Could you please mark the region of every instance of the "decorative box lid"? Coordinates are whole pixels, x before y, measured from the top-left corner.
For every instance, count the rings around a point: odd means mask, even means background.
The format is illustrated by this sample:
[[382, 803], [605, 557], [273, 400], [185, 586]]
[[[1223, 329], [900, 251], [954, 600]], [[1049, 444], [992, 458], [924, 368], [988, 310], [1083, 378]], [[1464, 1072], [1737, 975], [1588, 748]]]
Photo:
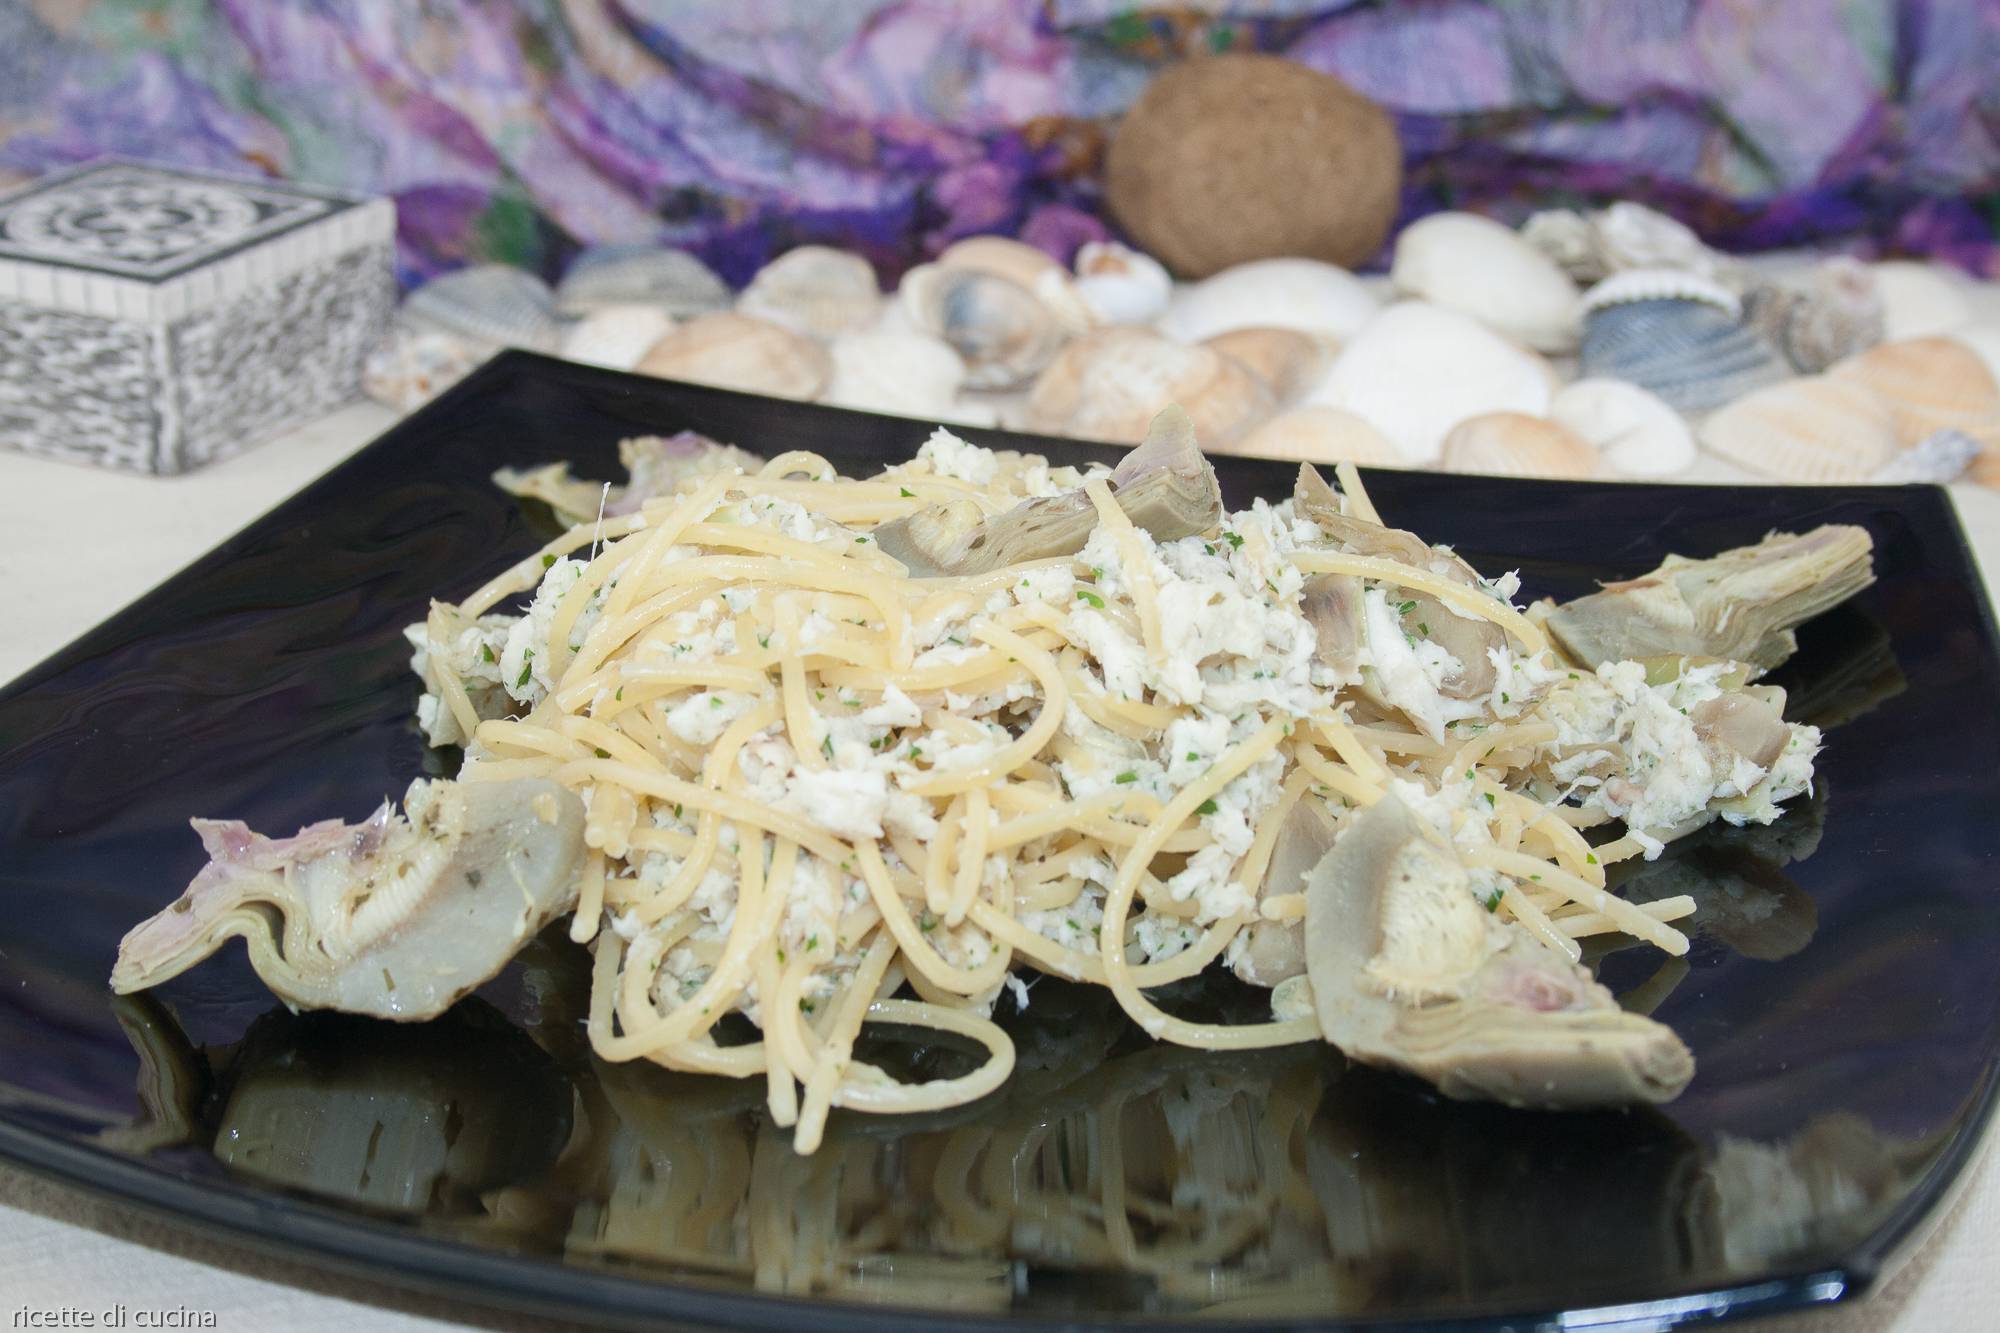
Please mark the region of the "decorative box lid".
[[38, 307], [135, 322], [166, 323], [208, 309], [330, 256], [367, 244], [387, 242], [395, 231], [394, 207], [387, 199], [362, 199], [283, 182], [245, 179], [116, 160], [102, 160], [40, 179], [0, 199], [0, 300], [20, 300]]

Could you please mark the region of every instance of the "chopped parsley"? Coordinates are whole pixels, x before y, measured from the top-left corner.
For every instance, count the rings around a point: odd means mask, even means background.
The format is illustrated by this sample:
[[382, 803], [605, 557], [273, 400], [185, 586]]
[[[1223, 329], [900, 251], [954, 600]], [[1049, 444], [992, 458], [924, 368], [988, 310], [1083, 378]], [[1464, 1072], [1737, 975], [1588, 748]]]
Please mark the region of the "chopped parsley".
[[1416, 600], [1406, 600], [1398, 605], [1398, 611], [1399, 615], [1407, 615], [1414, 611], [1417, 605]]
[[712, 709], [719, 709], [723, 707], [723, 702], [718, 695], [709, 695], [709, 704]]
[[551, 569], [557, 558], [554, 554], [544, 554], [541, 558], [542, 568], [545, 570]]
[[1511, 702], [1509, 694], [1507, 692], [1503, 691], [1500, 696], [1503, 704], [1507, 704]]
[[938, 923], [937, 919], [927, 907], [921, 911], [918, 921], [920, 932], [927, 933], [933, 931]]
[[817, 950], [817, 933], [809, 935], [805, 945], [808, 952], [813, 952]]
[[801, 997], [799, 1001], [799, 1007], [801, 1012], [810, 1015], [815, 1011], [816, 1006], [815, 1001], [809, 998]]
[[782, 945], [776, 947], [776, 959], [782, 966], [787, 960], [787, 956], [786, 951]]
[[767, 631], [760, 631], [757, 636], [758, 641], [760, 648], [768, 649], [770, 645], [770, 633]]
[[1430, 633], [1427, 622], [1420, 621], [1418, 625], [1419, 634], [1424, 637], [1428, 637]]
[[527, 687], [531, 678], [532, 670], [531, 660], [533, 655], [533, 649], [528, 649], [524, 651], [522, 668], [515, 683], [515, 689], [523, 689]]
[[854, 539], [856, 544], [866, 544], [869, 540], [868, 536], [862, 535], [863, 536], [858, 536]]
[[834, 757], [834, 750], [833, 743], [830, 733], [823, 739], [821, 748], [826, 758], [830, 760]]
[[1483, 797], [1491, 809], [1496, 806], [1496, 798], [1493, 792], [1485, 792]]
[[1135, 771], [1128, 770], [1117, 775], [1114, 780], [1115, 783], [1121, 785], [1128, 785], [1137, 782], [1138, 776]]
[[607, 759], [611, 757], [609, 751], [600, 747], [594, 750], [595, 756], [601, 759]]
[[915, 493], [906, 487], [899, 487], [900, 495], [904, 498], [915, 498]]
[[1075, 597], [1098, 609], [1103, 609], [1105, 605], [1104, 599], [1095, 593], [1085, 589], [1076, 589]]
[[1196, 808], [1195, 812], [1199, 817], [1217, 814], [1218, 808], [1215, 799], [1211, 798], [1204, 801]]
[[1586, 858], [1587, 863], [1593, 865], [1598, 864], [1598, 858], [1592, 853], [1587, 853]]
[[1241, 536], [1231, 531], [1224, 531], [1221, 535], [1223, 539], [1229, 543], [1233, 549], [1239, 549], [1242, 547], [1244, 540]]
[[488, 663], [493, 663], [497, 660], [490, 644], [481, 644], [481, 654], [482, 660]]
[[1485, 900], [1485, 906], [1489, 913], [1496, 912], [1503, 898], [1504, 894], [1502, 888], [1496, 887]]
[[621, 684], [614, 694], [614, 700], [622, 702], [623, 688]]

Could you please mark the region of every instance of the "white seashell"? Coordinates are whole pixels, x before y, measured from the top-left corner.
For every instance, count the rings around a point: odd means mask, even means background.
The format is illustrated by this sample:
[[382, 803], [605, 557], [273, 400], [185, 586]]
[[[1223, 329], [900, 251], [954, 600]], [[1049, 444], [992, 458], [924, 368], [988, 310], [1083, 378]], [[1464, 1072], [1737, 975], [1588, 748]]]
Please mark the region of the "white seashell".
[[509, 346], [547, 352], [556, 350], [561, 331], [551, 290], [535, 275], [503, 264], [483, 264], [441, 275], [410, 292], [399, 309], [398, 317], [413, 328], [450, 334], [487, 351]]
[[1960, 283], [1936, 266], [1916, 261], [1888, 261], [1871, 265], [1884, 310], [1884, 340], [1899, 341], [1953, 331], [1972, 320], [1971, 306]]
[[1382, 433], [1359, 416], [1342, 409], [1320, 406], [1305, 406], [1286, 411], [1262, 423], [1223, 451], [1240, 455], [1316, 463], [1351, 462], [1365, 466], [1405, 466], [1401, 455]]
[[361, 388], [370, 398], [401, 412], [414, 411], [457, 382], [486, 360], [490, 352], [453, 335], [430, 330], [417, 330], [401, 324], [393, 324], [383, 339], [367, 356], [361, 374]]
[[865, 333], [838, 337], [828, 346], [832, 367], [830, 382], [819, 400], [832, 405], [903, 416], [943, 419], [950, 411], [967, 372], [963, 360], [944, 342], [920, 335]]
[[1989, 448], [2000, 447], [2000, 386], [1977, 353], [1953, 338], [1933, 336], [1883, 344], [1833, 367], [1828, 376], [1865, 387], [1889, 408], [1899, 442], [1907, 448], [1941, 430], [1959, 430]]
[[1577, 287], [1563, 270], [1508, 228], [1488, 218], [1461, 212], [1440, 212], [1417, 220], [1397, 237], [1390, 277], [1399, 292], [1469, 315], [1508, 338], [1542, 350], [1562, 352], [1577, 345], [1580, 317]]
[[620, 370], [631, 370], [654, 345], [675, 327], [673, 319], [654, 305], [604, 305], [575, 323], [564, 335], [559, 354], [568, 360]]
[[936, 414], [940, 423], [985, 428], [992, 428], [1002, 424], [999, 413], [994, 404], [961, 394], [943, 410]]
[[1669, 476], [1683, 471], [1696, 460], [1694, 436], [1686, 420], [1663, 400], [1638, 385], [1615, 379], [1587, 377], [1560, 388], [1550, 404], [1549, 417], [1598, 450], [1610, 470], [1625, 476], [1647, 478]]
[[1744, 272], [1740, 264], [1706, 246], [1689, 228], [1660, 212], [1635, 203], [1622, 202], [1586, 215], [1568, 210], [1550, 210], [1532, 215], [1522, 229], [1520, 238], [1556, 263], [1577, 282], [1591, 283], [1625, 270], [1649, 268], [1671, 269], [1721, 281], [1734, 287]]
[[581, 317], [607, 305], [643, 304], [656, 307], [678, 320], [728, 308], [733, 300], [728, 286], [701, 261], [687, 252], [643, 244], [614, 244], [589, 247], [575, 257], [554, 292], [559, 312], [568, 317]]
[[1578, 478], [1598, 475], [1602, 463], [1596, 450], [1568, 429], [1554, 421], [1512, 412], [1482, 414], [1461, 422], [1444, 438], [1439, 465], [1448, 470], [1502, 475], [1559, 478]]
[[811, 400], [824, 388], [831, 372], [828, 354], [818, 342], [771, 323], [734, 312], [715, 312], [683, 324], [653, 346], [635, 368], [640, 373], [791, 399]]
[[1176, 403], [1188, 412], [1202, 448], [1223, 448], [1268, 414], [1272, 406], [1269, 390], [1241, 364], [1206, 347], [1184, 345], [1140, 328], [1126, 326], [1101, 330], [1071, 341], [1036, 381], [1028, 400], [1028, 426], [1033, 431], [1121, 443], [1139, 443], [1156, 413]]
[[1394, 444], [1406, 463], [1426, 463], [1437, 459], [1446, 433], [1461, 420], [1487, 412], [1512, 411], [1538, 416], [1547, 412], [1553, 389], [1553, 373], [1545, 360], [1504, 340], [1468, 316], [1421, 302], [1405, 301], [1383, 310], [1347, 343], [1324, 380], [1306, 397], [1309, 403], [1346, 408], [1372, 423]]
[[1031, 293], [1046, 306], [1065, 330], [1073, 334], [1087, 331], [1098, 322], [1069, 271], [1048, 254], [1024, 242], [1001, 236], [974, 236], [955, 243], [943, 250], [934, 262], [938, 267], [966, 269], [1008, 279]]
[[1960, 431], [1941, 430], [1896, 455], [1867, 479], [1874, 483], [1947, 483], [1961, 478], [1982, 454], [1982, 445]]
[[985, 270], [940, 264], [920, 265], [905, 274], [898, 294], [909, 323], [920, 333], [942, 340], [964, 359], [966, 386], [977, 389], [1006, 389], [1025, 383], [1049, 365], [1065, 342], [1066, 331], [1046, 305], [1017, 282]]
[[1166, 311], [1173, 283], [1165, 268], [1148, 255], [1114, 242], [1098, 243], [1085, 243], [1077, 253], [1075, 289], [1098, 325], [1150, 323]]
[[1157, 327], [1170, 336], [1192, 344], [1235, 329], [1268, 326], [1325, 334], [1344, 341], [1378, 313], [1381, 304], [1365, 285], [1347, 270], [1317, 260], [1284, 257], [1241, 264], [1175, 292]]
[[858, 255], [824, 246], [808, 245], [786, 252], [762, 268], [736, 301], [737, 311], [800, 333], [823, 339], [868, 328], [879, 316], [881, 295], [873, 267]]
[[1966, 347], [1977, 355], [1993, 376], [2000, 382], [2000, 324], [1973, 323], [1961, 326], [1946, 336]]
[[1725, 406], [1705, 420], [1697, 432], [1702, 445], [1711, 452], [1752, 471], [1784, 481], [1803, 483], [1853, 483], [1867, 480], [1900, 452], [1889, 409], [1862, 385], [1826, 376], [1813, 376], [1769, 386]]
[[1712, 279], [1688, 271], [1669, 269], [1630, 269], [1621, 271], [1593, 285], [1580, 299], [1581, 312], [1586, 315], [1612, 306], [1651, 300], [1684, 300], [1711, 306], [1739, 319], [1743, 313], [1742, 301], [1734, 291]]
[[1203, 345], [1239, 360], [1271, 390], [1274, 401], [1281, 406], [1294, 402], [1320, 382], [1340, 349], [1337, 341], [1328, 336], [1281, 328], [1258, 327], [1233, 330], [1205, 340]]

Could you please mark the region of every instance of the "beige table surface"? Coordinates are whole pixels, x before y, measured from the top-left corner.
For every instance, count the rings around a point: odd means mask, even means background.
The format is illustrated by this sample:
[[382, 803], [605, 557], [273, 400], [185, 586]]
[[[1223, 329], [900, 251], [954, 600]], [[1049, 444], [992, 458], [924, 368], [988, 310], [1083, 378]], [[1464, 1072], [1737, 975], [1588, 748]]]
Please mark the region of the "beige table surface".
[[[0, 657], [0, 681], [8, 680], [121, 607], [365, 443], [394, 419], [388, 410], [364, 402], [193, 477], [159, 480], [96, 472], [0, 452]], [[491, 1314], [200, 1239], [173, 1225], [10, 1169], [0, 1168], [0, 1330], [21, 1327], [16, 1314], [99, 1310], [118, 1302], [132, 1309], [210, 1312], [221, 1330], [443, 1330], [460, 1327], [552, 1330], [556, 1323]], [[1898, 1273], [1869, 1300], [1760, 1324], [1773, 1333], [1922, 1333], [2000, 1328], [2000, 1172], [1989, 1160], [1974, 1169], [1956, 1205]], [[1990, 583], [2000, 566], [2000, 494], [1961, 486], [1953, 491]]]

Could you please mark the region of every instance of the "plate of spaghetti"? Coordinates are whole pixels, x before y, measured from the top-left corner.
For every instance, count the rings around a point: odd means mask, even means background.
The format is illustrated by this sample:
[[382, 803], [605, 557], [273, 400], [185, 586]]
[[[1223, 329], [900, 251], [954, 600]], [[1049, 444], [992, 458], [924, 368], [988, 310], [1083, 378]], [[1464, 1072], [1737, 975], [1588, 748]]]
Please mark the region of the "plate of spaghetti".
[[[510, 1303], [635, 1320], [652, 1311], [759, 1324], [871, 1301], [935, 1317], [1506, 1318], [1671, 1298], [1719, 1313], [1756, 1286], [1771, 1309], [1865, 1285], [1915, 1228], [1988, 1114], [1996, 1006], [1956, 995], [1951, 966], [1997, 932], [1963, 867], [1999, 853], [1990, 826], [1951, 814], [1996, 781], [1901, 783], [1917, 760], [2000, 732], [1991, 623], [1937, 493], [1915, 489], [1748, 492], [1425, 477], [1205, 458], [1186, 415], [1169, 408], [1138, 448], [1112, 451], [786, 404], [508, 355], [6, 695], [0, 749], [24, 883], [92, 885], [88, 947], [6, 949], [27, 993], [66, 995], [125, 1091], [13, 1101], [0, 1148], [229, 1229], [233, 1199], [292, 1195], [282, 1239]], [[29, 773], [60, 746], [102, 775], [51, 836]], [[20, 1000], [0, 1025], [10, 1068], [64, 1078]], [[1515, 1211], [1546, 1231], [1505, 1264], [1482, 1261]], [[112, 699], [128, 710], [115, 740], [75, 749]], [[1900, 1059], [1938, 1075], [1927, 1086], [1857, 1076]], [[1884, 847], [1910, 868], [1898, 899], [1871, 876]], [[1482, 1180], [1480, 1143], [1520, 1178]], [[425, 1244], [389, 1259], [394, 1218]], [[495, 1255], [538, 1256], [496, 1284]], [[1417, 1182], [1468, 1198], [1412, 1204]], [[1874, 1025], [1842, 1033], [1820, 1002]]]

